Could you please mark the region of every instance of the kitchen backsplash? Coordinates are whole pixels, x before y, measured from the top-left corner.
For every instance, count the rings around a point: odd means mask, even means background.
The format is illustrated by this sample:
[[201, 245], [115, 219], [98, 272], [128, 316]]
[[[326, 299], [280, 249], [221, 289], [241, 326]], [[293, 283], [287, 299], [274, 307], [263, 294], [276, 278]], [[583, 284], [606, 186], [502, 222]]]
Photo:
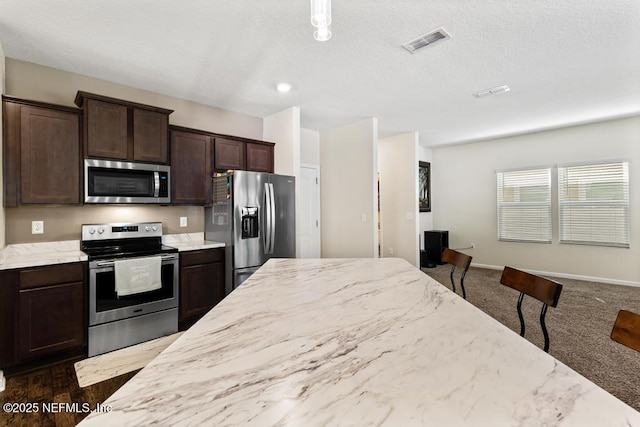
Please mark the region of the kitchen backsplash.
[[[164, 206], [152, 205], [100, 206], [87, 205], [75, 207], [30, 207], [6, 208], [6, 245], [12, 244], [72, 240], [80, 240], [81, 224], [156, 221], [163, 222], [163, 234], [190, 233], [204, 232], [204, 208], [197, 206]], [[44, 221], [44, 234], [32, 234], [31, 225], [32, 221]], [[180, 217], [187, 217], [187, 227], [180, 227]]]

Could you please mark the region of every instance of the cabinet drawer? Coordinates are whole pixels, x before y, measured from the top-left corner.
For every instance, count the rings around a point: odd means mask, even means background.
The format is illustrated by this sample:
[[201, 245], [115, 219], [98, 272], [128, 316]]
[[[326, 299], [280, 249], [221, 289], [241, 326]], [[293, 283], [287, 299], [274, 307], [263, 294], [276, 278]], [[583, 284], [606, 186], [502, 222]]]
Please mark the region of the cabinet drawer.
[[74, 263], [70, 264], [63, 264], [52, 266], [41, 267], [20, 271], [20, 288], [23, 289], [62, 283], [80, 282], [84, 282], [84, 264], [80, 263]]
[[209, 249], [194, 251], [182, 252], [180, 258], [181, 267], [185, 267], [195, 265], [211, 263], [224, 261], [224, 248], [217, 248], [215, 249]]

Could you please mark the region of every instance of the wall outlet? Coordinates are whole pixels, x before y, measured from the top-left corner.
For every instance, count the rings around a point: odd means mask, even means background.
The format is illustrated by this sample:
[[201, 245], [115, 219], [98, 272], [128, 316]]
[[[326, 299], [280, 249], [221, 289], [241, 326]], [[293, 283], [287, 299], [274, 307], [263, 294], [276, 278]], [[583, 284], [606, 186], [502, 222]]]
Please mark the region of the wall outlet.
[[44, 232], [44, 222], [42, 221], [32, 221], [32, 234], [43, 234]]
[[367, 220], [367, 215], [363, 213], [362, 215], [361, 213], [361, 220], [362, 222], [366, 222]]
[[475, 249], [475, 243], [472, 242], [470, 245], [471, 247], [471, 249]]
[[180, 217], [180, 227], [187, 227], [188, 223], [187, 217]]
[[391, 247], [389, 247], [388, 250], [388, 254], [391, 256], [395, 255], [394, 254], [394, 249]]

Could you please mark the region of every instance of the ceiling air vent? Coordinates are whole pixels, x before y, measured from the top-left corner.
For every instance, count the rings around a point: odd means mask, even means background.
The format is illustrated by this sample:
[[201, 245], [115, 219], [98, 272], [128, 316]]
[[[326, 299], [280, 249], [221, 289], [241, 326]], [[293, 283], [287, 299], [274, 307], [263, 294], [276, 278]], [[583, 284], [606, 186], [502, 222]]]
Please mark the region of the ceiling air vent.
[[440, 41], [447, 39], [451, 37], [443, 28], [439, 28], [433, 31], [415, 39], [402, 45], [406, 50], [413, 54]]

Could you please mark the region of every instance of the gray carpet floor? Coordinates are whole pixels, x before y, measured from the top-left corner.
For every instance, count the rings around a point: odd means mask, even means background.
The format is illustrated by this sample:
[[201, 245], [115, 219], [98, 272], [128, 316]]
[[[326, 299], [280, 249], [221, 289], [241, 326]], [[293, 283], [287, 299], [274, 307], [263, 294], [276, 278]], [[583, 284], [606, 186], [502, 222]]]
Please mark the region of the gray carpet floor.
[[[640, 353], [611, 340], [610, 333], [619, 310], [624, 309], [640, 313], [640, 288], [567, 279], [551, 278], [563, 284], [563, 288], [557, 308], [549, 307], [546, 322], [550, 337], [550, 354], [629, 405], [640, 411]], [[520, 325], [516, 309], [519, 292], [500, 284], [501, 271], [470, 267], [465, 278], [465, 285], [468, 301], [509, 328], [520, 334]], [[544, 343], [539, 321], [541, 302], [525, 296], [523, 306], [526, 328], [525, 338], [541, 348]], [[451, 290], [449, 275], [452, 268], [448, 265], [442, 265], [435, 268], [422, 268], [424, 272]], [[455, 272], [456, 283], [459, 283], [459, 272]], [[458, 284], [456, 293], [461, 294]]]

